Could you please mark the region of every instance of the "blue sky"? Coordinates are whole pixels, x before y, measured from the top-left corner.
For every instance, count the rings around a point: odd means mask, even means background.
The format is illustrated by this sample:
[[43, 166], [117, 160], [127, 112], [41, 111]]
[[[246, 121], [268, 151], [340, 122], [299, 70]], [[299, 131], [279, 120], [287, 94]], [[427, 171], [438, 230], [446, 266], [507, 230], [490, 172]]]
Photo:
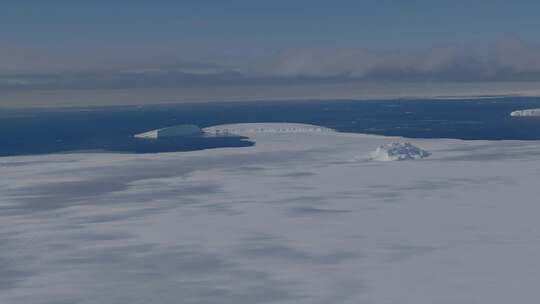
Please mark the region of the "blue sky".
[[218, 1], [160, 1], [120, 0], [112, 1], [4, 0], [0, 12], [0, 88], [8, 89], [109, 88], [172, 87], [263, 83], [334, 82], [355, 80], [374, 81], [515, 81], [540, 79], [540, 34], [539, 1], [503, 1], [499, 0], [453, 1], [419, 0], [399, 1], [382, 0], [374, 1], [253, 1], [240, 0]]
[[240, 0], [222, 1], [143, 1], [131, 0], [101, 1], [60, 1], [56, 0], [42, 1], [4, 1], [0, 16], [2, 23], [2, 39], [24, 46], [35, 46], [54, 47], [54, 43], [66, 43], [66, 47], [99, 47], [115, 45], [144, 45], [151, 43], [170, 45], [221, 45], [231, 50], [253, 47], [277, 48], [300, 47], [325, 47], [330, 43], [348, 47], [369, 46], [385, 48], [409, 48], [428, 47], [437, 43], [459, 42], [471, 40], [490, 41], [504, 35], [518, 35], [524, 39], [538, 40], [537, 28], [540, 24], [537, 16], [540, 6], [539, 1], [449, 1], [425, 0], [391, 1], [386, 0], [372, 1], [244, 1]]

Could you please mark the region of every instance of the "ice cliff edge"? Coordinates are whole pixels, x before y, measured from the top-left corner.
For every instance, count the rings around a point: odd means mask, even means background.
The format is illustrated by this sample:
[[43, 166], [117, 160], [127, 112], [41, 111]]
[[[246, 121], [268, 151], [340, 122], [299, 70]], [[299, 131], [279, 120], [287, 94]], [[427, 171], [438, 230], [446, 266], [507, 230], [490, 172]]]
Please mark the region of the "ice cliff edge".
[[203, 134], [201, 128], [195, 125], [176, 125], [178, 126], [173, 126], [154, 130], [134, 135], [135, 138], [144, 139], [156, 139], [166, 137], [194, 137], [199, 136]]
[[515, 117], [539, 117], [540, 115], [540, 108], [535, 108], [537, 109], [532, 109], [520, 110], [514, 111], [510, 113], [510, 116]]
[[373, 152], [369, 156], [370, 160], [383, 161], [392, 161], [411, 160], [415, 160], [424, 158], [429, 157], [431, 153], [417, 147], [407, 142], [395, 142], [393, 143], [385, 144], [380, 146]]

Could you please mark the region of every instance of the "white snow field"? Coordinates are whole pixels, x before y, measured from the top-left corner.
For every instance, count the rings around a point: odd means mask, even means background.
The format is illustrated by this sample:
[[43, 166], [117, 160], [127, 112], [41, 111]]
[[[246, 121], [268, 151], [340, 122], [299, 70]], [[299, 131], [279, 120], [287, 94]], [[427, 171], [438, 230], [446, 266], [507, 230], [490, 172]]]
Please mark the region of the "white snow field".
[[[540, 258], [540, 142], [503, 141], [409, 140], [412, 144], [432, 152], [431, 157], [417, 161], [377, 162], [369, 160], [350, 162], [356, 155], [367, 155], [382, 144], [404, 141], [399, 138], [329, 132], [250, 132], [249, 136], [256, 146], [161, 154], [64, 154], [0, 158], [0, 303], [100, 303], [367, 303], [382, 304], [535, 303], [539, 297]], [[286, 124], [262, 124], [255, 128], [277, 130], [300, 127]], [[254, 125], [227, 126], [235, 130], [252, 130]]]
[[540, 116], [540, 109], [527, 109], [525, 110], [519, 110], [511, 112], [511, 114], [510, 115], [514, 117], [535, 117]]

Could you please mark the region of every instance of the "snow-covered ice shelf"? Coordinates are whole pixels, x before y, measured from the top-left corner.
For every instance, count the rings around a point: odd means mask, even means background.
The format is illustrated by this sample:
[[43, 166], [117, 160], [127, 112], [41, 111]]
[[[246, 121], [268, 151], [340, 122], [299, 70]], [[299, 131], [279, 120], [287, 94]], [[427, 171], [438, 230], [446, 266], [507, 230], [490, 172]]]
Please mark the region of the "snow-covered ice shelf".
[[[540, 142], [415, 139], [412, 143], [432, 153], [428, 161], [381, 162], [349, 160], [358, 155], [366, 156], [382, 145], [406, 140], [402, 138], [342, 133], [315, 126], [292, 124], [243, 124], [211, 127], [205, 131], [226, 130], [248, 136], [257, 145], [244, 148], [224, 148], [189, 152], [150, 154], [67, 154], [9, 157], [0, 158], [0, 191], [0, 303], [236, 303], [422, 303], [437, 304], [460, 303], [533, 303], [537, 300], [540, 277], [540, 206], [538, 202], [540, 173]], [[413, 157], [424, 153], [409, 146], [396, 145], [397, 154]], [[394, 155], [391, 147], [380, 152]]]

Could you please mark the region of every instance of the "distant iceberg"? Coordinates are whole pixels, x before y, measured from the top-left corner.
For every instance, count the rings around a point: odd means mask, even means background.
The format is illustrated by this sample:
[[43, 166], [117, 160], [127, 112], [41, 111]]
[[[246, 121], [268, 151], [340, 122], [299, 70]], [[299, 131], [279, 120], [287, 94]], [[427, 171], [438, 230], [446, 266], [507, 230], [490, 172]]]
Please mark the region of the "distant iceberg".
[[425, 158], [432, 154], [415, 146], [407, 142], [395, 142], [393, 143], [385, 144], [378, 147], [375, 151], [370, 154], [370, 159], [380, 161], [390, 161], [413, 160]]
[[332, 129], [315, 125], [295, 123], [250, 123], [246, 124], [230, 124], [214, 126], [203, 129], [206, 134], [218, 135], [228, 135], [232, 134], [237, 135], [264, 134], [279, 134], [302, 133], [336, 133], [336, 131]]
[[199, 136], [203, 134], [201, 128], [195, 125], [179, 125], [177, 126], [167, 127], [138, 134], [134, 135], [135, 138], [146, 139], [156, 139], [166, 137], [192, 137]]
[[540, 108], [535, 108], [537, 109], [530, 109], [514, 111], [509, 114], [513, 117], [539, 117], [540, 115]]

